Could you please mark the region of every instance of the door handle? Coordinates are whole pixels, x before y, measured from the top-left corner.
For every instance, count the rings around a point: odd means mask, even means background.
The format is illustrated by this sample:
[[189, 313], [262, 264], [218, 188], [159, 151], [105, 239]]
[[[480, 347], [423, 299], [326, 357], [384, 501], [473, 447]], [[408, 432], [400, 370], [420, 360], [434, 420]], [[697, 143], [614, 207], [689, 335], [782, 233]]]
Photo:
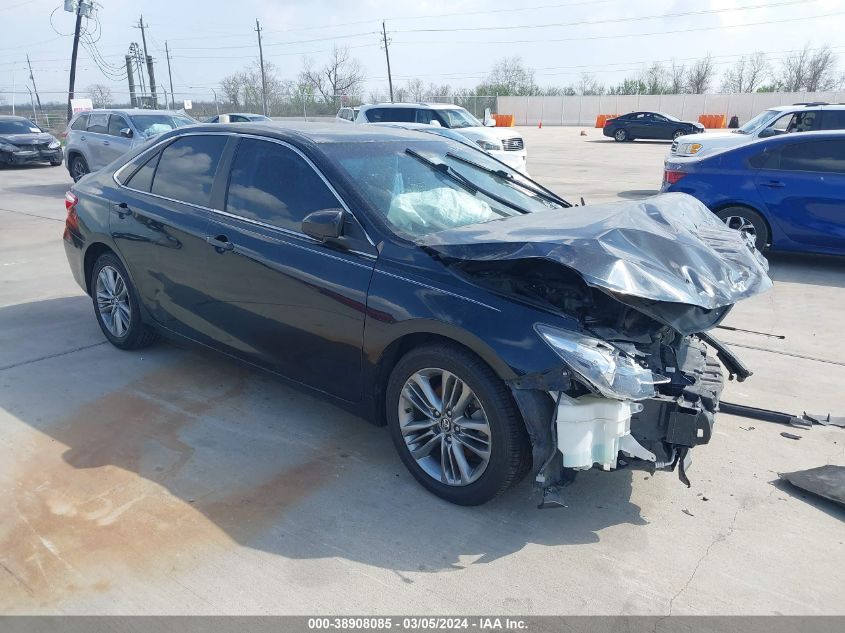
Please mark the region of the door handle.
[[128, 204], [123, 202], [117, 204], [117, 214], [120, 219], [124, 219], [127, 215], [131, 214]]
[[227, 251], [232, 251], [234, 248], [234, 244], [224, 235], [219, 235], [215, 236], [210, 236], [206, 237], [206, 241], [215, 248], [218, 253], [223, 253]]
[[106, 140], [101, 143], [104, 145], [110, 145], [110, 142], [107, 140]]
[[785, 186], [785, 185], [786, 184], [781, 181], [775, 180], [770, 180], [770, 181], [762, 183], [761, 184], [766, 187], [773, 188], [781, 188]]

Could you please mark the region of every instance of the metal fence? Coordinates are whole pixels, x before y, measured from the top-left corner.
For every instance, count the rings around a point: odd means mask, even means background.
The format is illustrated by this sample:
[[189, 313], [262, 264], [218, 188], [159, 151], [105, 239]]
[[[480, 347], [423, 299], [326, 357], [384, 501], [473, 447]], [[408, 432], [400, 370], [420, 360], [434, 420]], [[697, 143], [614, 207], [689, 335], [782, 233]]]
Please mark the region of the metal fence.
[[735, 114], [742, 124], [763, 110], [780, 105], [813, 102], [838, 103], [845, 102], [845, 92], [785, 93], [766, 93], [718, 94], [626, 95], [566, 96], [511, 96], [498, 98], [497, 112], [515, 115], [515, 124], [537, 126], [542, 121], [542, 125], [594, 125], [598, 114], [622, 114], [639, 110], [664, 112], [684, 120], [697, 121], [700, 114], [725, 114], [729, 120]]

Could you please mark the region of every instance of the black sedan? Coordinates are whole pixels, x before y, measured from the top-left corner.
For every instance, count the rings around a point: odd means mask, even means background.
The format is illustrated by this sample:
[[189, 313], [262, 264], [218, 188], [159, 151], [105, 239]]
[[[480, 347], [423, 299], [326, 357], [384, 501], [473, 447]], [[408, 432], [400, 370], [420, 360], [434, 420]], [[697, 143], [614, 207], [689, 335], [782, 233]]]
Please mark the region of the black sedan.
[[63, 152], [60, 142], [52, 135], [42, 130], [31, 121], [23, 117], [11, 116], [0, 116], [0, 164], [17, 165], [36, 163], [48, 163], [53, 166], [61, 166], [63, 159]]
[[704, 126], [696, 122], [682, 121], [668, 114], [656, 112], [633, 112], [606, 121], [603, 130], [604, 136], [613, 137], [617, 142], [631, 141], [639, 139], [673, 140], [684, 135], [705, 132]]
[[[653, 200], [579, 209], [478, 149], [447, 138], [405, 130], [364, 126], [287, 126], [241, 123], [185, 127], [157, 137], [112, 166], [83, 177], [66, 195], [65, 249], [75, 279], [92, 298], [95, 316], [105, 337], [117, 348], [131, 350], [151, 345], [161, 333], [196, 341], [318, 392], [389, 430], [403, 462], [421, 485], [450, 502], [468, 505], [486, 502], [530, 472], [536, 486], [549, 496], [578, 469], [639, 464], [648, 469], [683, 467], [690, 447], [708, 442], [722, 386], [721, 372], [701, 341], [737, 300], [766, 289], [770, 283], [758, 254], [692, 197], [673, 193]], [[725, 348], [718, 348], [731, 374], [748, 375]]]

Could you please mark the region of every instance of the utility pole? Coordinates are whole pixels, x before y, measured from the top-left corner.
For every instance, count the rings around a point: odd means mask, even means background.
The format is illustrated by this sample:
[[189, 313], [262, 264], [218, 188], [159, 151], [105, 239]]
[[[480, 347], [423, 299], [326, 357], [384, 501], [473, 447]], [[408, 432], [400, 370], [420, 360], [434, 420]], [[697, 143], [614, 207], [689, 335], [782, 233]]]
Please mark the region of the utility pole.
[[43, 109], [40, 101], [40, 97], [35, 82], [30, 60], [27, 53], [27, 61], [29, 69], [30, 74], [30, 78], [38, 105], [38, 109], [43, 115]]
[[75, 28], [72, 51], [71, 64], [69, 78], [69, 84], [67, 110], [67, 119], [69, 122], [72, 117], [72, 111], [71, 100], [74, 99], [75, 91], [76, 66], [83, 11], [84, 5], [83, 0], [78, 0], [76, 14]]
[[262, 85], [262, 95], [263, 115], [267, 117], [267, 104], [266, 83], [262, 44], [261, 33], [262, 30], [258, 19], [256, 19], [256, 31], [258, 35], [258, 44], [259, 48], [260, 62]]
[[168, 43], [169, 42], [165, 41], [165, 46], [167, 62], [169, 80], [170, 90], [170, 100], [169, 109], [173, 109], [175, 102], [175, 97], [173, 89], [171, 68], [169, 52]]
[[[140, 29], [142, 37], [143, 53], [143, 59], [146, 63], [150, 89], [150, 97], [153, 107], [157, 107], [156, 83], [155, 82], [152, 58], [148, 53], [145, 35], [145, 30], [148, 26], [143, 23], [143, 16], [141, 15], [139, 20], [138, 27]], [[143, 63], [140, 72], [143, 77]]]
[[127, 75], [130, 97], [130, 103], [132, 108], [136, 108], [137, 106], [136, 92], [134, 79], [133, 66], [134, 64], [132, 54], [127, 54], [125, 57]]
[[386, 28], [384, 20], [383, 22], [383, 44], [386, 56], [388, 79], [389, 84], [390, 100], [392, 104], [394, 100], [393, 93], [391, 70], [390, 65], [389, 53], [388, 40], [386, 34]]

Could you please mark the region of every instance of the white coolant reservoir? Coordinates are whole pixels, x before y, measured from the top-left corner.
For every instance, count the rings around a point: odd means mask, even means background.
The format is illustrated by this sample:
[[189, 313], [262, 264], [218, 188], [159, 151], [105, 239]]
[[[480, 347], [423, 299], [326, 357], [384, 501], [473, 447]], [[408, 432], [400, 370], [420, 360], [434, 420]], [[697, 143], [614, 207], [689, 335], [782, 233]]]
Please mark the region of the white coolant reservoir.
[[561, 398], [557, 412], [558, 448], [563, 456], [563, 466], [578, 469], [590, 469], [594, 464], [601, 466], [605, 471], [615, 468], [622, 438], [630, 435], [630, 421], [632, 414], [642, 411], [642, 405], [637, 403], [607, 399], [590, 395], [586, 395], [575, 399]]

